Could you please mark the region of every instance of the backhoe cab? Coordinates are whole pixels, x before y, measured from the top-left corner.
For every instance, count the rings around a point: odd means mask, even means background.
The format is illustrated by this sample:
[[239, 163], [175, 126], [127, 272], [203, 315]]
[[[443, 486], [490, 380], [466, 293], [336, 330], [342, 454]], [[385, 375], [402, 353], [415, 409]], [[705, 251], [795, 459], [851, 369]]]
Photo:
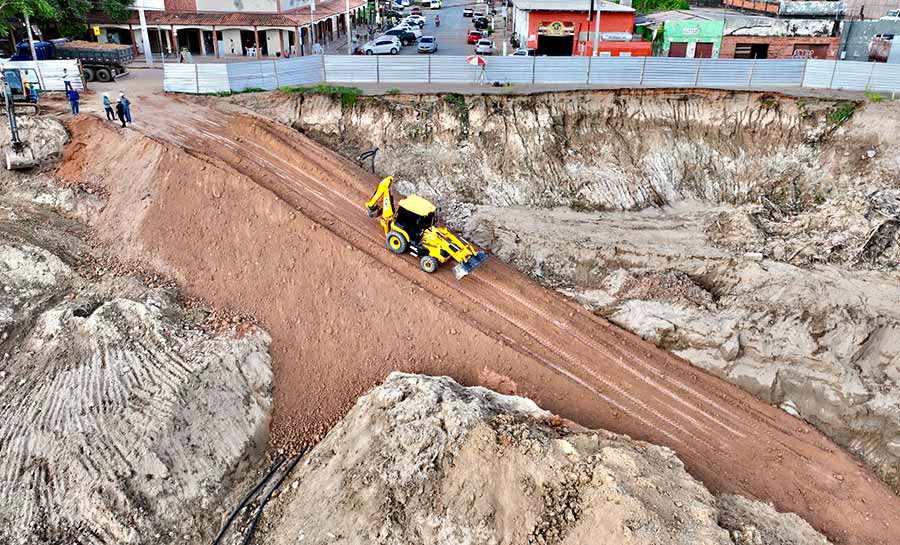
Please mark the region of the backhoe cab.
[[463, 278], [485, 262], [487, 255], [445, 228], [434, 225], [437, 209], [431, 202], [417, 195], [411, 195], [401, 200], [395, 209], [391, 188], [394, 178], [389, 176], [380, 183], [373, 196], [366, 204], [370, 217], [377, 217], [381, 211], [380, 219], [386, 238], [386, 246], [393, 253], [402, 254], [408, 251], [415, 256], [420, 257], [420, 268], [427, 273], [434, 273], [440, 265], [452, 259], [458, 263], [453, 270], [457, 279]]

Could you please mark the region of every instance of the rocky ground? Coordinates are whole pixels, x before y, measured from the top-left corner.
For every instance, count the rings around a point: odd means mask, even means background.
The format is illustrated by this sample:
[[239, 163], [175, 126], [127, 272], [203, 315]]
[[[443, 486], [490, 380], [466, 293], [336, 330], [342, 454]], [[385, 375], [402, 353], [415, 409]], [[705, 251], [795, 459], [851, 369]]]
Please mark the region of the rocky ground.
[[[272, 381], [267, 334], [256, 328], [211, 331], [206, 312], [197, 309], [186, 312], [175, 291], [139, 276], [120, 274], [116, 264], [97, 254], [85, 223], [104, 205], [100, 197], [77, 188], [58, 187], [42, 173], [16, 174], [0, 173], [0, 410], [4, 414], [0, 434], [0, 541], [15, 544], [60, 543], [122, 544], [207, 542], [217, 523], [213, 512], [246, 472], [260, 462], [267, 444], [272, 398]], [[48, 139], [34, 150], [49, 161], [58, 156], [67, 131], [53, 118], [26, 118], [22, 126], [40, 125]]]
[[771, 506], [736, 496], [715, 497], [688, 474], [672, 451], [606, 432], [580, 428], [551, 415], [527, 399], [500, 395], [481, 388], [465, 388], [448, 378], [393, 373], [386, 382], [359, 399], [354, 408], [297, 467], [276, 499], [270, 502], [256, 542], [271, 545], [313, 543], [445, 544], [449, 543], [568, 544], [595, 542], [643, 544], [787, 544], [800, 545], [827, 544], [825, 539], [795, 515], [777, 513]]
[[323, 96], [272, 94], [236, 97], [233, 102], [283, 122], [351, 156], [378, 146], [377, 170], [400, 178], [402, 188], [440, 201], [447, 221], [498, 256], [548, 285], [567, 293], [617, 323], [805, 419], [861, 457], [900, 492], [900, 392], [896, 383], [900, 358], [900, 295], [898, 284], [900, 205], [900, 143], [893, 128], [900, 119], [900, 104], [888, 102], [862, 104], [761, 94], [708, 91], [621, 91], [511, 97], [416, 96], [366, 99], [351, 108]]

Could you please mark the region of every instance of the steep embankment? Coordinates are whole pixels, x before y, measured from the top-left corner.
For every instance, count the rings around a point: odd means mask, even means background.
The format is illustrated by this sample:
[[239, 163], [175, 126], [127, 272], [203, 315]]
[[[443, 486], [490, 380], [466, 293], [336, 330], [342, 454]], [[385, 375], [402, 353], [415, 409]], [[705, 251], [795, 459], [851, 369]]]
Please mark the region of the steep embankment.
[[[393, 256], [384, 247], [383, 234], [361, 206], [378, 180], [287, 127], [203, 105], [199, 102], [154, 97], [143, 104], [152, 113], [141, 127], [145, 134], [108, 128], [94, 119], [72, 121], [74, 141], [58, 174], [64, 178], [92, 183], [109, 192], [106, 207], [96, 220], [96, 232], [117, 253], [149, 259], [183, 283], [190, 292], [215, 304], [255, 315], [271, 335], [275, 383], [274, 444], [289, 445], [312, 438], [335, 422], [361, 393], [395, 369], [453, 376], [463, 383], [488, 385], [533, 398], [548, 409], [592, 427], [607, 429], [673, 448], [693, 475], [717, 493], [735, 493], [772, 502], [778, 510], [796, 512], [838, 543], [879, 542], [899, 533], [900, 501], [855, 460], [805, 424], [617, 328], [561, 296], [545, 290], [495, 259], [460, 283], [445, 269], [431, 276], [420, 271], [414, 258]], [[126, 154], [134, 159], [126, 164], [116, 160]]]
[[549, 287], [560, 288], [618, 324], [816, 425], [869, 463], [900, 492], [900, 388], [898, 384], [900, 313], [897, 267], [900, 260], [900, 143], [896, 131], [900, 110], [896, 103], [856, 104], [758, 94], [711, 91], [619, 91], [524, 96], [447, 97], [419, 96], [363, 99], [351, 109], [324, 97], [277, 94], [235, 97], [233, 101], [293, 127], [352, 156], [378, 146], [378, 172], [398, 176], [406, 188], [442, 201], [447, 218], [477, 242]]

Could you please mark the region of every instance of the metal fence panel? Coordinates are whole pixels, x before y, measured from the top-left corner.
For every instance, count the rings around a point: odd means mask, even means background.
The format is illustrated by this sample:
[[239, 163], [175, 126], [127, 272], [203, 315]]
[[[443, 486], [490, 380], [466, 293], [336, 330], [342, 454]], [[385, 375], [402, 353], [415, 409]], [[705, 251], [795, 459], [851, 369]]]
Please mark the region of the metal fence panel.
[[661, 87], [694, 87], [698, 74], [699, 60], [693, 59], [647, 57], [644, 73], [643, 82], [644, 86]]
[[466, 57], [460, 56], [433, 56], [431, 59], [431, 70], [430, 79], [432, 83], [469, 83], [476, 82], [481, 72], [481, 69], [465, 62]]
[[871, 90], [893, 92], [900, 93], [900, 64], [872, 63], [875, 65], [871, 80], [870, 87]]
[[378, 82], [378, 64], [382, 60], [372, 56], [341, 56], [331, 55], [323, 57], [324, 63], [324, 77], [326, 82]]
[[168, 92], [197, 93], [197, 71], [194, 64], [166, 64], [164, 67], [164, 91]]
[[240, 62], [226, 64], [230, 88], [231, 92], [241, 92], [250, 89], [264, 88], [264, 80], [257, 62]]
[[837, 65], [832, 81], [831, 88], [835, 89], [858, 90], [866, 90], [872, 72], [874, 63], [850, 61], [840, 61]]
[[802, 59], [771, 59], [769, 60], [758, 60], [754, 62], [751, 86], [756, 87], [766, 87], [770, 88], [785, 87], [799, 87], [803, 85], [805, 65], [807, 61]]
[[835, 64], [838, 61], [832, 61], [812, 59], [806, 61], [804, 76], [802, 82], [802, 87], [815, 88], [827, 88], [830, 86], [832, 77], [836, 67]]
[[230, 88], [227, 65], [223, 64], [196, 64], [197, 86], [197, 92], [202, 93], [211, 93], [230, 92]]
[[396, 56], [386, 57], [379, 57], [379, 76], [381, 80], [385, 82], [412, 83], [424, 83], [428, 82], [429, 74], [429, 57]]
[[498, 57], [489, 59], [486, 68], [485, 80], [489, 82], [512, 83], [532, 83], [534, 63], [533, 58], [525, 57], [508, 57]]
[[2, 67], [12, 66], [28, 72], [23, 75], [26, 82], [38, 82], [37, 70], [39, 66], [41, 79], [43, 80], [43, 90], [50, 91], [58, 91], [65, 90], [65, 85], [63, 79], [63, 69], [66, 69], [73, 87], [80, 90], [84, 88], [77, 60], [43, 60], [36, 63], [32, 61], [2, 61]]
[[699, 61], [700, 67], [697, 82], [698, 87], [717, 88], [728, 88], [749, 86], [754, 61], [738, 59], [704, 59]]
[[640, 85], [644, 67], [645, 58], [632, 57], [594, 57], [590, 59], [589, 72], [589, 83], [611, 85], [636, 86]]
[[535, 75], [534, 82], [550, 84], [579, 83], [586, 84], [588, 75], [588, 67], [591, 59], [588, 57], [532, 57], [535, 61]]
[[314, 84], [322, 82], [322, 70], [323, 56], [317, 55], [315, 56], [309, 56], [299, 57], [277, 61], [276, 68], [278, 72], [279, 80], [281, 86], [293, 86]]
[[262, 61], [255, 63], [251, 63], [257, 65], [260, 72], [260, 78], [261, 84], [259, 88], [267, 90], [272, 90], [276, 89], [280, 86], [279, 83], [275, 66], [275, 61]]

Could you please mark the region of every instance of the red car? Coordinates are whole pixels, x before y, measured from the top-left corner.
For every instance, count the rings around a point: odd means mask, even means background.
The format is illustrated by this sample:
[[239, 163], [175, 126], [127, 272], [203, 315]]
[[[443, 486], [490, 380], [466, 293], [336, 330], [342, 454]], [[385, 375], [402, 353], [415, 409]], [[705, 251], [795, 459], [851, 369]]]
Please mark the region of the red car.
[[422, 11], [420, 7], [416, 6], [411, 9], [411, 14], [414, 15], [421, 15], [422, 13]]
[[468, 32], [467, 40], [467, 44], [476, 44], [482, 37], [482, 31], [472, 30]]

